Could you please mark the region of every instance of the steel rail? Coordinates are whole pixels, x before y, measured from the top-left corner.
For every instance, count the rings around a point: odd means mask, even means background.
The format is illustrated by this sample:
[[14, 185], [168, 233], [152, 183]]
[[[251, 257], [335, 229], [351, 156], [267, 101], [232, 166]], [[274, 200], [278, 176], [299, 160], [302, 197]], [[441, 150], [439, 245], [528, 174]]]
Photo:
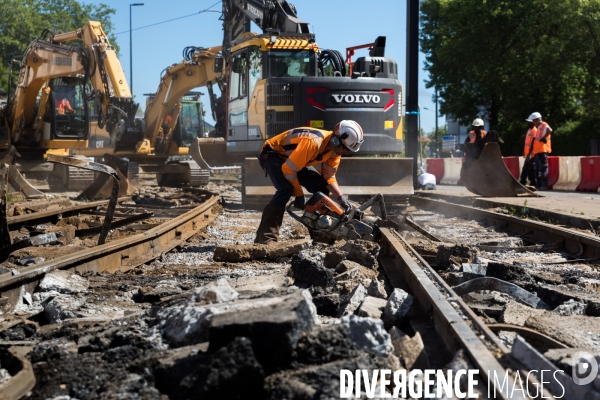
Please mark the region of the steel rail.
[[[420, 266], [407, 251], [403, 242], [393, 231], [387, 228], [381, 228], [383, 241], [380, 256], [380, 260], [385, 271], [393, 285], [397, 286], [395, 282], [402, 281], [426, 312], [432, 316], [433, 323], [448, 349], [455, 352], [461, 349], [465, 350], [473, 363], [479, 370], [480, 376], [485, 378], [484, 384], [495, 390], [495, 398], [507, 399], [502, 390], [498, 390], [494, 384], [494, 377], [504, 377], [506, 370], [492, 352], [467, 323], [442, 292], [430, 278], [425, 269]], [[444, 287], [454, 299], [459, 299], [458, 295], [454, 294], [450, 288]], [[506, 354], [507, 349], [502, 345], [498, 355]], [[508, 392], [512, 394], [512, 383], [508, 380], [509, 388]], [[511, 399], [526, 399], [522, 395]], [[421, 259], [421, 263], [427, 264]], [[487, 332], [491, 333], [488, 328]]]
[[519, 218], [512, 216], [463, 205], [416, 196], [410, 197], [411, 205], [424, 209], [471, 220], [501, 227], [520, 235], [526, 235], [530, 238], [543, 243], [551, 243], [556, 242], [557, 238], [562, 242], [562, 247], [575, 254], [589, 258], [595, 258], [600, 257], [600, 237], [584, 233], [542, 222]]
[[[28, 214], [10, 217], [7, 218], [8, 225], [11, 230], [17, 229], [26, 224], [39, 223], [47, 222], [57, 218], [59, 215], [63, 218], [76, 215], [81, 211], [92, 209], [101, 206], [106, 206], [109, 202], [109, 200], [100, 200], [102, 201], [88, 202], [82, 204], [49, 210], [46, 210]], [[131, 200], [130, 196], [119, 197], [118, 202], [130, 201]]]
[[12, 311], [24, 292], [31, 292], [46, 273], [59, 269], [66, 269], [78, 272], [107, 272], [126, 271], [157, 258], [162, 254], [181, 244], [211, 222], [219, 212], [218, 208], [219, 196], [214, 195], [202, 204], [187, 212], [145, 232], [86, 249], [32, 266], [23, 268], [10, 273], [0, 275], [0, 311]]

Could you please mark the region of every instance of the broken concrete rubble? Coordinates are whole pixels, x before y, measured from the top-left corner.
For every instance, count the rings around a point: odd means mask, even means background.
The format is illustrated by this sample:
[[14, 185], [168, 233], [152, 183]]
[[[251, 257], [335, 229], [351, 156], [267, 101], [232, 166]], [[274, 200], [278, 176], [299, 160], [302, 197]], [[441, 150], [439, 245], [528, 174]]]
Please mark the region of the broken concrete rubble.
[[133, 300], [140, 303], [155, 303], [166, 297], [182, 293], [183, 291], [180, 287], [177, 281], [173, 280], [166, 280], [159, 282], [153, 286], [146, 286], [138, 289], [138, 292], [133, 296]]
[[301, 251], [291, 259], [290, 275], [294, 278], [295, 281], [314, 286], [327, 287], [336, 288], [336, 283], [333, 272], [323, 266], [323, 261], [324, 257], [322, 253], [314, 249]]
[[356, 315], [363, 317], [365, 317], [381, 319], [384, 309], [387, 303], [387, 301], [383, 299], [375, 297], [370, 296], [366, 296], [359, 309], [357, 310]]
[[388, 300], [383, 313], [383, 320], [387, 326], [391, 326], [399, 324], [404, 319], [413, 303], [414, 299], [413, 296], [399, 288], [395, 288]]
[[394, 349], [394, 353], [400, 360], [407, 370], [416, 369], [424, 370], [429, 368], [429, 363], [424, 345], [420, 334], [418, 331], [412, 338], [407, 335], [394, 339], [392, 342]]
[[258, 307], [243, 312], [227, 313], [221, 313], [214, 316], [210, 323], [209, 337], [210, 341], [209, 351], [222, 347], [237, 337], [248, 337], [252, 342], [252, 346], [257, 358], [266, 371], [270, 372], [288, 366], [291, 361], [293, 351], [302, 332], [310, 331], [314, 326], [320, 323], [309, 292], [305, 290], [297, 291], [290, 295], [279, 298], [273, 303], [268, 306]]
[[367, 294], [366, 289], [359, 283], [354, 289], [344, 300], [337, 315], [338, 318], [353, 314], [361, 305]]
[[347, 260], [354, 261], [362, 265], [373, 269], [377, 269], [377, 259], [380, 249], [379, 245], [374, 242], [362, 240], [348, 240], [341, 248], [341, 250], [347, 252]]
[[301, 240], [280, 242], [267, 244], [245, 244], [225, 246], [219, 246], [215, 248], [213, 260], [215, 261], [238, 262], [267, 259], [274, 260], [278, 258], [291, 256], [310, 247], [311, 240], [306, 239]]
[[383, 323], [380, 319], [364, 318], [354, 315], [347, 315], [342, 318], [341, 323], [346, 326], [350, 334], [350, 337], [353, 342], [356, 349], [375, 355], [383, 356], [391, 353], [393, 349], [389, 334], [385, 331]]
[[346, 259], [348, 253], [344, 251], [338, 249], [334, 249], [334, 250], [327, 252], [325, 256], [324, 262], [324, 266], [327, 268], [331, 269], [335, 269], [340, 263]]
[[367, 289], [367, 292], [369, 296], [377, 297], [383, 299], [387, 299], [388, 297], [387, 293], [385, 289], [384, 281], [380, 281], [375, 278], [373, 278]]
[[194, 290], [194, 294], [192, 300], [200, 304], [222, 303], [224, 302], [236, 300], [240, 296], [238, 292], [231, 288], [227, 280], [222, 278]]
[[89, 285], [88, 281], [84, 278], [71, 272], [62, 270], [55, 270], [45, 275], [38, 287], [38, 291], [56, 291], [60, 293], [71, 294], [84, 292], [88, 289]]
[[362, 265], [358, 263], [353, 261], [347, 260], [345, 260], [341, 262], [335, 267], [335, 271], [339, 274], [346, 272], [350, 270], [358, 269], [358, 268]]
[[70, 296], [62, 295], [58, 295], [48, 302], [44, 308], [44, 315], [50, 324], [55, 324], [65, 320], [82, 316], [79, 310], [84, 303], [84, 301], [80, 299], [76, 299]]

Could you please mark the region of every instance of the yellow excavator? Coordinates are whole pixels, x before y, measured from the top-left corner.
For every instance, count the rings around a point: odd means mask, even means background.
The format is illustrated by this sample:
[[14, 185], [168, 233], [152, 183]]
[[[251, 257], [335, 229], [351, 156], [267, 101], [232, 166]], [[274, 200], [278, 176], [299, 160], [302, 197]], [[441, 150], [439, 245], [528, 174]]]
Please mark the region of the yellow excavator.
[[19, 63], [19, 77], [13, 94], [0, 112], [0, 150], [6, 150], [13, 146], [20, 155], [16, 167], [25, 174], [44, 174], [48, 179], [51, 189], [58, 191], [79, 189], [91, 183], [94, 177], [92, 172], [62, 165], [45, 162], [48, 154], [64, 156], [72, 154], [72, 149], [83, 149], [88, 147], [90, 134], [101, 134], [115, 138], [121, 136], [125, 131], [139, 129], [134, 125], [137, 106], [133, 101], [121, 64], [99, 22], [89, 21], [84, 27], [68, 33], [54, 33], [47, 30], [30, 44]]
[[[203, 135], [198, 126], [203, 118], [199, 100], [186, 95], [194, 88], [209, 86], [219, 83], [223, 76], [222, 70], [223, 60], [220, 54], [221, 46], [209, 48], [184, 48], [184, 60], [165, 69], [156, 92], [148, 97], [144, 117], [131, 125], [135, 127], [115, 136], [114, 144], [111, 149], [76, 149], [74, 153], [82, 156], [99, 157], [107, 152], [116, 157], [125, 158], [141, 167], [145, 173], [156, 173], [158, 184], [166, 186], [201, 186], [209, 182], [210, 170], [201, 168], [191, 157], [188, 147]], [[224, 139], [200, 139], [200, 140], [222, 142]]]

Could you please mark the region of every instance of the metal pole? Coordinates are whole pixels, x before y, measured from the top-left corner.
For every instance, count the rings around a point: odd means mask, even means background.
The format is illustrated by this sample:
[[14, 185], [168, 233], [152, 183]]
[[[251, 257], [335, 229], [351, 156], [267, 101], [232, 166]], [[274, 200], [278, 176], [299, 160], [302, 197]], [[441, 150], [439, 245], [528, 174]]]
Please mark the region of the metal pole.
[[439, 158], [439, 142], [438, 121], [438, 94], [437, 89], [436, 87], [435, 94], [435, 138], [436, 154], [436, 158]]
[[416, 188], [418, 184], [417, 177], [417, 165], [419, 128], [417, 115], [419, 114], [418, 108], [419, 49], [419, 0], [407, 0], [407, 53], [406, 102], [406, 120], [407, 126], [406, 149], [406, 157], [413, 158], [413, 183]]
[[142, 6], [145, 4], [143, 3], [133, 3], [129, 5], [130, 7], [130, 27], [129, 31], [130, 41], [130, 78], [129, 82], [130, 90], [133, 97], [133, 84], [132, 63], [132, 6]]

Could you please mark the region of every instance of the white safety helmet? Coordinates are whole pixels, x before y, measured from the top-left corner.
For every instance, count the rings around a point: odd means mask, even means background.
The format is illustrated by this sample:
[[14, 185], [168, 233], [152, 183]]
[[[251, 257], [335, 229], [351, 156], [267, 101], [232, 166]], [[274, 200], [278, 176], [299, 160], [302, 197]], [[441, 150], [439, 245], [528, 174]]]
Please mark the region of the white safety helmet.
[[476, 118], [471, 125], [476, 127], [479, 126], [483, 127], [484, 125], [484, 121], [482, 119], [478, 118]]
[[343, 120], [334, 126], [334, 134], [340, 138], [343, 145], [352, 152], [358, 152], [362, 143], [364, 142], [364, 136], [363, 131], [361, 127], [357, 122], [350, 120]]
[[539, 118], [540, 120], [542, 117], [542, 115], [538, 112], [534, 112], [529, 116], [528, 120], [532, 121]]

